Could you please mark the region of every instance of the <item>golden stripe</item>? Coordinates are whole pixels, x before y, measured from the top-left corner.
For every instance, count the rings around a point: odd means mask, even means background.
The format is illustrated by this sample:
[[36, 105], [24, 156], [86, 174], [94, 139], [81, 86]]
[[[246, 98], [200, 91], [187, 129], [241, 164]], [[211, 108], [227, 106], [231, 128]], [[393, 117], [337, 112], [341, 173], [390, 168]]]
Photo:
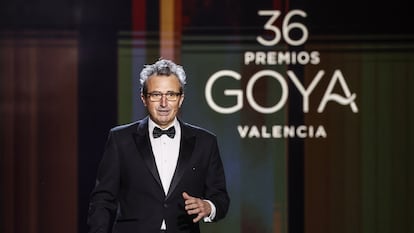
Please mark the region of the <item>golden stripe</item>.
[[[175, 5], [176, 0], [161, 0], [160, 3], [160, 56], [163, 58], [175, 60], [176, 59], [175, 48], [176, 41], [174, 36], [175, 32], [175, 21], [174, 19]], [[176, 16], [179, 17], [181, 16]]]

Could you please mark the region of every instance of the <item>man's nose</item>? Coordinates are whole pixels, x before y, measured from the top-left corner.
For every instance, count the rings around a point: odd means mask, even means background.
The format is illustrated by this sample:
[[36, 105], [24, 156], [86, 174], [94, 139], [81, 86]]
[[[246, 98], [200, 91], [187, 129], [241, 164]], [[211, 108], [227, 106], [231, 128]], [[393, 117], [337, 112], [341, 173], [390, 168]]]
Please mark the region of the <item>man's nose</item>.
[[168, 101], [166, 95], [162, 95], [161, 98], [160, 102], [161, 106], [167, 106]]

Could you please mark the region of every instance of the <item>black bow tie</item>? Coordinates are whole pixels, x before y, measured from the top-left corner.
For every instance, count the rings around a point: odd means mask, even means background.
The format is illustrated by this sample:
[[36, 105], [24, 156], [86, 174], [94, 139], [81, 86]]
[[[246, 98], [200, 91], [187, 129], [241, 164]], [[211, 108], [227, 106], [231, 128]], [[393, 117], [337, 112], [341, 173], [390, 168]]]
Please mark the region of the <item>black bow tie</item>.
[[157, 127], [154, 128], [153, 133], [153, 137], [156, 138], [160, 137], [164, 134], [166, 134], [168, 137], [173, 138], [174, 138], [175, 134], [175, 130], [174, 126], [166, 130], [163, 130]]

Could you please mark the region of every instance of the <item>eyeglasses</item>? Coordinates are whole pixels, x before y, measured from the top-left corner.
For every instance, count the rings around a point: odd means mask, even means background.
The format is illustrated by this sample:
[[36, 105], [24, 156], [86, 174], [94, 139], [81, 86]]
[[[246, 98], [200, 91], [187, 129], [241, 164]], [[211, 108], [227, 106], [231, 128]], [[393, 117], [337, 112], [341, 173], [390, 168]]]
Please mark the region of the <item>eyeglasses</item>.
[[179, 98], [178, 97], [182, 95], [182, 93], [180, 92], [169, 92], [165, 93], [157, 92], [153, 92], [149, 93], [146, 93], [147, 97], [149, 97], [150, 101], [154, 102], [161, 101], [163, 95], [164, 96], [165, 96], [168, 101], [175, 101]]

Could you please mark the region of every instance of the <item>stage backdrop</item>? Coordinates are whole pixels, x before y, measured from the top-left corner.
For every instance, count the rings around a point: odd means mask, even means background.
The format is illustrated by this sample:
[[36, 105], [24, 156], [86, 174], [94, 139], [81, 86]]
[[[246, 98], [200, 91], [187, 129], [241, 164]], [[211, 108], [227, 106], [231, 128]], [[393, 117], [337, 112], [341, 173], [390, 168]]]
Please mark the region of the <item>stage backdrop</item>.
[[326, 0], [297, 1], [175, 0], [144, 1], [140, 0], [106, 0], [96, 3], [51, 0], [28, 6], [18, 2], [5, 1], [0, 13], [3, 24], [0, 41], [1, 121], [1, 232], [49, 233], [60, 232], [87, 232], [86, 220], [89, 194], [93, 187], [97, 168], [110, 127], [140, 119], [147, 115], [139, 98], [139, 73], [145, 64], [152, 63], [161, 57], [173, 60], [184, 67], [188, 77], [184, 103], [179, 115], [183, 120], [208, 129], [217, 135], [226, 174], [231, 203], [227, 217], [218, 223], [201, 225], [203, 232], [278, 233], [367, 233], [414, 232], [414, 158], [414, 126], [411, 121], [414, 117], [414, 30], [410, 23], [414, 20], [407, 4], [399, 0], [383, 5], [377, 2], [333, 2]]

